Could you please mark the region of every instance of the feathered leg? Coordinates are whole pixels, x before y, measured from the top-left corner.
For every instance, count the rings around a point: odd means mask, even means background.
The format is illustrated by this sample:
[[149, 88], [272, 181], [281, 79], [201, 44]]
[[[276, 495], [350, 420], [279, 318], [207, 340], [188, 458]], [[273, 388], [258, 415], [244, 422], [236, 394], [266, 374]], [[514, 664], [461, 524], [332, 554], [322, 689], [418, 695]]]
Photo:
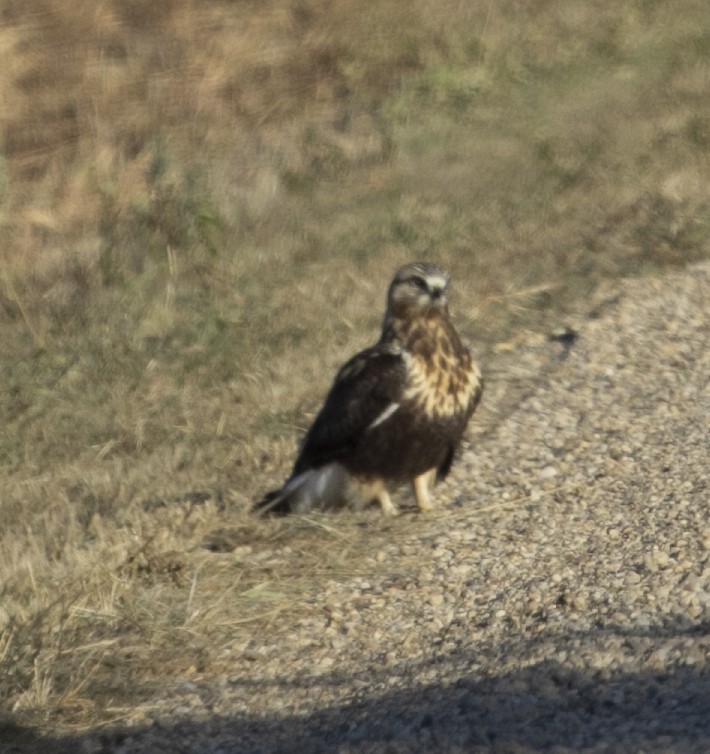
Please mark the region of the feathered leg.
[[412, 481], [414, 495], [420, 511], [431, 511], [434, 507], [430, 494], [430, 487], [435, 479], [437, 470], [433, 468], [416, 477]]
[[382, 513], [386, 516], [396, 516], [399, 514], [399, 510], [395, 504], [392, 501], [388, 492], [383, 488], [377, 495], [376, 497], [382, 509]]

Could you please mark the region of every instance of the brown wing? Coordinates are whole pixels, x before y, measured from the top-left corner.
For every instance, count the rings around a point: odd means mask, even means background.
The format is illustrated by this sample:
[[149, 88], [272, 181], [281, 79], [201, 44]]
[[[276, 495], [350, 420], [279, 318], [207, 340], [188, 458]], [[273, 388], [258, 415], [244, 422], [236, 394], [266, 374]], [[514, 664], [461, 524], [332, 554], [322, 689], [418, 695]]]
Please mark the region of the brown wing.
[[385, 346], [377, 345], [358, 354], [348, 361], [339, 371], [324, 404], [304, 439], [293, 470], [293, 476], [307, 470], [346, 457], [362, 439], [367, 430], [388, 407], [400, 400], [404, 386], [406, 371], [401, 356]]

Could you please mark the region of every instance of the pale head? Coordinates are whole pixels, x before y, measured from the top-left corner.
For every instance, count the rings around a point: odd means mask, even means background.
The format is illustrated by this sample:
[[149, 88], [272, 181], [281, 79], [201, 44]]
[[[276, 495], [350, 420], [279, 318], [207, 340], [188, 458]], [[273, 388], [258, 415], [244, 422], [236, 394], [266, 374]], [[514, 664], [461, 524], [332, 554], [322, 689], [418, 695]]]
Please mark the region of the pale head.
[[396, 272], [389, 288], [388, 295], [388, 310], [406, 309], [425, 310], [433, 308], [445, 309], [448, 302], [449, 275], [435, 263], [417, 262], [402, 266]]

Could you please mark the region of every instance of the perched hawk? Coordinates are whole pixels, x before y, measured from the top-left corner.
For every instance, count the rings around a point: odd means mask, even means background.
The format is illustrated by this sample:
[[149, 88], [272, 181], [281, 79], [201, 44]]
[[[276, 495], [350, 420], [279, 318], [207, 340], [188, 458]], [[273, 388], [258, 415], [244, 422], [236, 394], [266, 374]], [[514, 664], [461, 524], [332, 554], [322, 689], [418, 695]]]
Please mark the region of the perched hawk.
[[410, 480], [420, 511], [432, 508], [429, 486], [448, 475], [456, 449], [482, 394], [483, 382], [480, 371], [460, 339], [449, 316], [447, 297], [449, 278], [443, 269], [432, 263], [410, 263], [398, 269], [390, 285], [381, 337], [377, 343], [354, 356], [341, 368], [320, 411], [304, 439], [290, 477], [281, 489], [269, 494], [257, 506], [257, 510], [300, 513], [345, 505], [361, 505], [377, 499], [384, 513], [392, 516], [398, 512], [390, 497], [390, 490]]

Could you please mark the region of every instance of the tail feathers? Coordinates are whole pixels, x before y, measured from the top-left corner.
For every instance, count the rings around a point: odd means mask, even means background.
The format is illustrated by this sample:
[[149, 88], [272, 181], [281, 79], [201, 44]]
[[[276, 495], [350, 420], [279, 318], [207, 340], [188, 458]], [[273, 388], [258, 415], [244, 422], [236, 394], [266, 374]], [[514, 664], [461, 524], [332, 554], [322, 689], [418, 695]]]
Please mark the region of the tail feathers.
[[265, 515], [269, 514], [280, 515], [285, 515], [291, 511], [288, 494], [284, 494], [284, 489], [273, 490], [266, 494], [261, 500], [254, 504], [252, 511], [258, 515]]
[[283, 515], [289, 513], [305, 514], [314, 509], [332, 508], [345, 503], [347, 480], [343, 468], [336, 464], [331, 464], [318, 469], [310, 469], [290, 478], [281, 489], [270, 492], [252, 509], [260, 515], [270, 514]]

